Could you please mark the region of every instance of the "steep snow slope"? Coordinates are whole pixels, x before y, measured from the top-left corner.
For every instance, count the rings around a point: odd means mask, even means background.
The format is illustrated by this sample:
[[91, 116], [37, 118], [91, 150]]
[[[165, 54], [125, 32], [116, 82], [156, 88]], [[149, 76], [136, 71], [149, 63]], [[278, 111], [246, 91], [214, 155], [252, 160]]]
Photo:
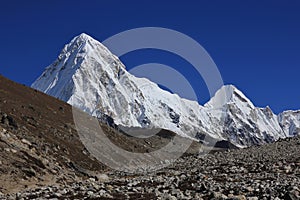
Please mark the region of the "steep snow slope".
[[287, 137], [289, 137], [297, 135], [300, 133], [300, 112], [299, 110], [297, 111], [286, 111], [282, 113], [279, 114], [278, 117], [279, 122]]
[[209, 102], [204, 106], [207, 108], [211, 108], [211, 112], [214, 117], [213, 120], [219, 122], [221, 127], [223, 127], [222, 131], [222, 135], [227, 138], [234, 143], [243, 146], [249, 144], [258, 144], [266, 142], [271, 142], [285, 136], [277, 120], [277, 117], [272, 111], [269, 107], [263, 108], [256, 108], [250, 100], [232, 84], [227, 86], [223, 86]]
[[32, 87], [63, 100], [95, 116], [99, 116], [103, 113], [113, 117], [117, 125], [140, 127], [148, 128], [157, 127], [171, 130], [181, 135], [193, 137], [199, 131], [207, 132], [213, 137], [219, 138], [218, 131], [214, 131], [215, 127], [205, 127], [200, 124], [204, 123], [209, 125], [209, 117], [203, 109], [197, 102], [181, 99], [178, 95], [170, 93], [159, 88], [155, 83], [143, 78], [138, 78], [128, 73], [120, 60], [108, 51], [102, 44], [85, 34], [81, 34], [65, 46], [58, 58], [32, 85]]
[[137, 78], [126, 71], [125, 67], [118, 58], [99, 42], [85, 34], [81, 34], [73, 39], [70, 43], [65, 46], [58, 58], [53, 64], [46, 68], [45, 72], [33, 83], [32, 87], [58, 98], [95, 116], [99, 117], [103, 114], [109, 115], [114, 119], [116, 124], [129, 127], [158, 128], [162, 128], [173, 131], [178, 134], [188, 137], [203, 139], [206, 134], [214, 138], [229, 140], [233, 143], [240, 146], [246, 146], [274, 141], [280, 137], [285, 137], [286, 135], [279, 124], [277, 117], [268, 107], [263, 109], [255, 107], [238, 89], [231, 85], [222, 87], [210, 101], [204, 107], [195, 102], [180, 98], [178, 95], [170, 93], [161, 89], [154, 83], [144, 78]]

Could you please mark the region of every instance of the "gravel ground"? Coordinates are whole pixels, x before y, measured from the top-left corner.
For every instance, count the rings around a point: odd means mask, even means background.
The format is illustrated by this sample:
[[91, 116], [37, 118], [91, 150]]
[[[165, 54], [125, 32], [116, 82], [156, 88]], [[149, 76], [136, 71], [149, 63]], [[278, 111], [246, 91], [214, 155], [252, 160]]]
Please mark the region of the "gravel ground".
[[0, 195], [1, 199], [80, 199], [254, 199], [300, 199], [300, 137], [295, 137], [282, 140], [272, 144], [244, 149], [218, 152], [202, 157], [198, 155], [186, 156], [177, 160], [175, 163], [168, 167], [152, 173], [144, 174], [129, 174], [122, 172], [111, 171], [83, 181], [75, 181], [72, 183], [43, 187], [8, 195]]

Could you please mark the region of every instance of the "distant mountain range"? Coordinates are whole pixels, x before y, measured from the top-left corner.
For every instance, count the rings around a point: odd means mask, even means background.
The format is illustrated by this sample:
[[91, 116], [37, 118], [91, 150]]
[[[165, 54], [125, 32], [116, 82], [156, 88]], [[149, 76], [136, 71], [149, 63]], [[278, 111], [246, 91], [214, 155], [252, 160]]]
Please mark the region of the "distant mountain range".
[[99, 118], [104, 114], [112, 117], [117, 125], [125, 127], [160, 128], [172, 131], [182, 136], [202, 141], [206, 136], [219, 140], [226, 140], [239, 147], [244, 147], [272, 142], [282, 138], [294, 136], [300, 133], [300, 111], [286, 111], [276, 116], [269, 107], [263, 108], [258, 108], [240, 91], [233, 85], [223, 86], [208, 103], [203, 106], [194, 101], [181, 98], [177, 95], [161, 89], [158, 85], [145, 78], [138, 78], [128, 72], [122, 62], [103, 45], [99, 42], [86, 34], [80, 34], [64, 47], [56, 61], [45, 69], [41, 76], [33, 83], [32, 87], [45, 93], [58, 98], [90, 114]]

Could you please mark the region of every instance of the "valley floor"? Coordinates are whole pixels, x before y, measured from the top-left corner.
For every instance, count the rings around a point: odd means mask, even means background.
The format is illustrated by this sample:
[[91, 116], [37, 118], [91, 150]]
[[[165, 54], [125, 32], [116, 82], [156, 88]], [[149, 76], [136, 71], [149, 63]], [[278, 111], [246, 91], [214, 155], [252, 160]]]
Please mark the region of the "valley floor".
[[193, 155], [182, 157], [170, 166], [150, 174], [129, 174], [112, 171], [108, 171], [95, 177], [83, 180], [76, 179], [72, 182], [49, 185], [44, 185], [35, 189], [29, 189], [12, 194], [1, 194], [0, 198], [5, 199], [12, 199], [17, 198], [22, 199], [46, 198], [69, 199], [300, 199], [300, 137], [295, 137], [282, 140], [275, 143], [257, 147], [252, 147], [247, 149], [231, 150], [210, 154], [204, 157]]

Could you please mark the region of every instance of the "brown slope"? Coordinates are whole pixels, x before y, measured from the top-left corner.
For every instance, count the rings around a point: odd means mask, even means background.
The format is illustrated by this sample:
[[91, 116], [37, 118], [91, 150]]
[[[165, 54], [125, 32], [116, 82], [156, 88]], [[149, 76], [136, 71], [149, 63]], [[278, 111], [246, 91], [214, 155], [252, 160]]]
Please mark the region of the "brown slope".
[[[75, 179], [100, 173], [109, 169], [90, 155], [81, 142], [73, 122], [72, 107], [66, 103], [38, 91], [11, 81], [0, 75], [0, 179], [0, 192], [9, 193], [19, 191], [27, 187], [34, 187], [38, 185], [45, 185], [55, 183], [66, 183], [71, 182]], [[160, 148], [170, 142], [172, 138], [175, 134], [165, 130], [150, 138], [144, 139], [135, 138], [119, 132], [101, 123], [102, 128], [111, 141], [126, 150], [133, 152], [149, 152]], [[197, 152], [199, 148], [198, 144], [194, 143], [190, 152]]]
[[[79, 139], [79, 137], [75, 130], [72, 115], [72, 110], [71, 106], [59, 100], [37, 91], [9, 80], [0, 75], [0, 129], [1, 133], [0, 142], [0, 165], [0, 182], [12, 183], [9, 186], [0, 184], [0, 191], [5, 192], [10, 192], [6, 189], [12, 189], [24, 186], [34, 178], [39, 182], [43, 181], [43, 176], [49, 176], [53, 175], [52, 179], [61, 176], [62, 179], [66, 179], [66, 177], [78, 172], [72, 168], [78, 166], [88, 170], [96, 170], [100, 171], [105, 168], [101, 163], [89, 156]], [[24, 184], [19, 184], [25, 178]]]

